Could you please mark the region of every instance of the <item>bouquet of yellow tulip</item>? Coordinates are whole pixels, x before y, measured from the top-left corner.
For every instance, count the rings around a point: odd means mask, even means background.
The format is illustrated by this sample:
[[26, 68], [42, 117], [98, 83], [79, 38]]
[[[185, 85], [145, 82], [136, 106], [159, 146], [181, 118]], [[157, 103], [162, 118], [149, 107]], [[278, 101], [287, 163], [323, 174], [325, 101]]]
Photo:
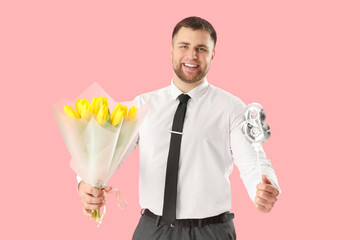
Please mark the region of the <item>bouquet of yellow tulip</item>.
[[[68, 149], [72, 157], [70, 165], [74, 172], [84, 180], [87, 184], [100, 189], [106, 186], [107, 182], [114, 173], [122, 164], [123, 158], [135, 136], [148, 111], [148, 107], [144, 105], [140, 108], [136, 108], [137, 102], [117, 103], [95, 82], [82, 94], [73, 102], [66, 100], [60, 100], [52, 106], [54, 115]], [[100, 209], [93, 211], [93, 218], [100, 224], [106, 210], [106, 206], [104, 206], [104, 212], [100, 218]], [[124, 202], [121, 198], [118, 191], [118, 205], [121, 206]], [[87, 100], [92, 98], [91, 103]], [[75, 108], [70, 107], [75, 105]]]
[[94, 97], [90, 105], [88, 99], [77, 99], [75, 106], [76, 107], [76, 111], [68, 105], [64, 105], [64, 111], [68, 116], [77, 118], [78, 119], [82, 119], [89, 120], [93, 115], [98, 123], [103, 126], [106, 121], [116, 127], [127, 115], [131, 121], [136, 121], [137, 112], [137, 108], [134, 106], [130, 107], [129, 112], [127, 112], [127, 107], [119, 103], [116, 105], [111, 114], [109, 109], [107, 97]]

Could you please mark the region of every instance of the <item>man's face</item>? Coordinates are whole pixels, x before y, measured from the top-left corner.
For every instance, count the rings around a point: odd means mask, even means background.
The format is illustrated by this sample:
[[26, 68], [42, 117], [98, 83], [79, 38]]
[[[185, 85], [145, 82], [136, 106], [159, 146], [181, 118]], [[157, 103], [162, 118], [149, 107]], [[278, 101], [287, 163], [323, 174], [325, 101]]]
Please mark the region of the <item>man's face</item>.
[[178, 78], [183, 81], [187, 83], [194, 83], [199, 81], [203, 79], [206, 75], [210, 68], [211, 62], [213, 58], [215, 53], [214, 48], [214, 42], [211, 38], [210, 34], [205, 30], [194, 30], [190, 28], [181, 27], [177, 34], [174, 36], [171, 49], [172, 60], [174, 71]]

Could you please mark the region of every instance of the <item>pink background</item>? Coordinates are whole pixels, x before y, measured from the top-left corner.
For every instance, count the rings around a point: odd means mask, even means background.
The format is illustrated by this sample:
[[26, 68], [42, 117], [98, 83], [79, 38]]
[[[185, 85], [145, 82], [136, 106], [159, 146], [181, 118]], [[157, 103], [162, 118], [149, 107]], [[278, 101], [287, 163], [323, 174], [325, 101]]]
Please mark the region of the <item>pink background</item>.
[[360, 7], [358, 1], [224, 1], [67, 1], [12, 1], [0, 2], [0, 24], [1, 140], [1, 239], [26, 239], [33, 236], [42, 239], [130, 239], [140, 217], [140, 207], [138, 201], [138, 152], [134, 152], [110, 181], [110, 185], [120, 188], [129, 203], [124, 211], [117, 209], [114, 196], [108, 202], [108, 213], [100, 229], [83, 215], [76, 189], [75, 175], [69, 167], [70, 158], [51, 111], [51, 104], [61, 97], [74, 98], [96, 80], [117, 101], [132, 100], [136, 95], [167, 86], [172, 76], [170, 49], [172, 29], [179, 20], [192, 15], [201, 16], [213, 24], [218, 34], [217, 52], [208, 76], [209, 82], [239, 97], [246, 103], [255, 101], [263, 104], [273, 136], [264, 144], [264, 148], [276, 171], [283, 194], [270, 214], [262, 214], [253, 207], [235, 167], [231, 177], [234, 220], [239, 239], [359, 239], [359, 195], [358, 159], [359, 120], [360, 40]]

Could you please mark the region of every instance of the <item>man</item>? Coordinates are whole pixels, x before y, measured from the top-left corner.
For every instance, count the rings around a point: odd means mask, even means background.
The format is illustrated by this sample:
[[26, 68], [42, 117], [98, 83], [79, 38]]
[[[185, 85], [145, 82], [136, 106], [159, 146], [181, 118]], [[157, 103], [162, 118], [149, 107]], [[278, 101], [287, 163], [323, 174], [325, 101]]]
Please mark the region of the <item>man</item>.
[[[229, 177], [235, 163], [239, 169], [246, 188], [257, 209], [265, 213], [270, 212], [276, 201], [280, 190], [275, 173], [262, 148], [260, 152], [262, 177], [260, 184], [256, 153], [241, 131], [240, 126], [242, 121], [245, 104], [238, 98], [208, 83], [206, 77], [215, 54], [216, 32], [210, 23], [198, 17], [189, 17], [178, 23], [173, 30], [171, 52], [174, 74], [170, 86], [156, 91], [140, 95], [136, 99], [140, 105], [147, 103], [151, 109], [138, 134], [130, 152], [139, 144], [140, 171], [139, 180], [139, 190], [140, 206], [145, 209], [132, 238], [136, 240], [175, 239], [237, 239], [233, 222], [234, 215], [228, 212], [231, 208], [231, 195]], [[83, 205], [84, 214], [91, 215], [88, 211], [103, 206], [103, 193], [81, 181], [79, 185], [79, 195]], [[106, 187], [104, 191], [109, 191], [111, 187]]]

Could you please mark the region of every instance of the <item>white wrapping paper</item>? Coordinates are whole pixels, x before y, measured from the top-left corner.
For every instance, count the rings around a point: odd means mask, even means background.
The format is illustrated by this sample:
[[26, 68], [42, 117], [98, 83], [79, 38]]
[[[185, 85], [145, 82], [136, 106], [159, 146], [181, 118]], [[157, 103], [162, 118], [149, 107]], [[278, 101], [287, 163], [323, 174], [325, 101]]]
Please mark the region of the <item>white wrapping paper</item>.
[[137, 102], [122, 102], [122, 104], [128, 107], [135, 106], [138, 108], [137, 113], [137, 120], [133, 121], [127, 116], [116, 128], [107, 122], [103, 125], [99, 125], [93, 115], [90, 120], [78, 119], [65, 115], [63, 108], [66, 105], [75, 106], [76, 99], [85, 98], [91, 101], [93, 97], [99, 96], [103, 97], [107, 97], [110, 111], [115, 107], [116, 103], [99, 85], [95, 82], [73, 101], [61, 99], [52, 106], [52, 110], [66, 145], [72, 157], [70, 164], [72, 170], [82, 178], [88, 184], [99, 189], [105, 186], [112, 175], [123, 162], [123, 157], [134, 138], [149, 109], [147, 105], [143, 105], [139, 108]]

